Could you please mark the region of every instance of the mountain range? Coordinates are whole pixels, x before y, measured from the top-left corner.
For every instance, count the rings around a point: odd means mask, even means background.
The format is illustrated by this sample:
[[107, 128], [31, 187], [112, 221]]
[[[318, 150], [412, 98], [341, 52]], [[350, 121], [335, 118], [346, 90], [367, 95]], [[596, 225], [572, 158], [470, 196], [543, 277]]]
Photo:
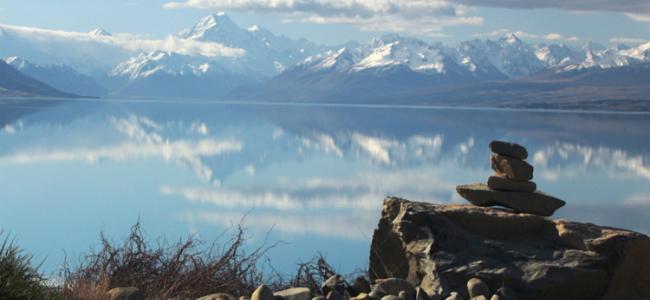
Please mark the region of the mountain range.
[[60, 91], [55, 88], [35, 79], [25, 75], [13, 68], [2, 60], [0, 60], [0, 97], [29, 97], [36, 96], [59, 97], [76, 97], [76, 95]]
[[650, 100], [645, 84], [650, 78], [650, 42], [634, 47], [623, 45], [610, 48], [590, 42], [579, 45], [526, 43], [513, 33], [493, 40], [474, 39], [453, 45], [426, 42], [418, 39], [394, 34], [382, 36], [363, 44], [352, 42], [336, 46], [319, 45], [304, 39], [292, 39], [255, 26], [246, 29], [236, 25], [224, 12], [207, 16], [190, 28], [167, 38], [191, 45], [214, 46], [237, 50], [238, 56], [215, 56], [164, 49], [144, 49], [124, 46], [119, 39], [104, 29], [97, 29], [87, 33], [63, 34], [49, 30], [31, 31], [16, 26], [0, 25], [0, 54], [9, 65], [26, 75], [61, 90], [78, 95], [136, 97], [185, 97], [279, 101], [372, 102], [406, 104], [455, 104], [524, 106], [554, 103], [561, 106], [568, 103], [634, 102]]

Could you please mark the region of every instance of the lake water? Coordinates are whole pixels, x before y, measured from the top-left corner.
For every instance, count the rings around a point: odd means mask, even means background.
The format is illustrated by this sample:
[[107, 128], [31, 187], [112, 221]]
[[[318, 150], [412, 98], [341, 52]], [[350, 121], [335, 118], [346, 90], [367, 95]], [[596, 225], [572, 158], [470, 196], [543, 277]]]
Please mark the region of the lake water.
[[291, 273], [296, 264], [322, 252], [342, 273], [367, 266], [370, 239], [379, 217], [382, 200], [388, 195], [441, 203], [466, 203], [455, 193], [455, 185], [485, 181], [491, 173], [488, 144], [494, 138], [521, 143], [529, 149], [531, 163], [535, 166], [535, 179], [540, 189], [568, 202], [554, 216], [647, 232], [650, 228], [650, 115], [564, 112], [316, 105], [207, 103], [187, 101], [126, 101], [114, 100], [50, 102], [0, 106], [0, 228], [11, 233], [23, 247], [45, 261], [44, 270], [54, 272], [66, 256], [73, 261], [82, 253], [98, 245], [100, 230], [116, 241], [126, 236], [131, 225], [140, 219], [149, 237], [174, 240], [192, 233], [209, 242], [245, 217], [250, 246], [257, 246], [266, 239], [284, 242], [268, 254], [277, 270]]

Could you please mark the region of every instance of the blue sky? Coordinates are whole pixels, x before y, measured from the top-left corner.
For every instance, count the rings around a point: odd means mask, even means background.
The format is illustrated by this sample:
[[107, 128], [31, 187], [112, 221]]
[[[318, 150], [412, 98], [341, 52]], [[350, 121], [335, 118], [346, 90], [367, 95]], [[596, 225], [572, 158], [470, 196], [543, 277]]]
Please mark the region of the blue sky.
[[[189, 27], [202, 17], [212, 12], [227, 11], [233, 20], [244, 27], [257, 24], [274, 32], [294, 37], [305, 37], [316, 42], [327, 44], [336, 44], [351, 40], [365, 41], [375, 36], [390, 32], [420, 37], [430, 41], [450, 43], [473, 38], [494, 36], [509, 32], [518, 32], [522, 38], [537, 42], [581, 42], [590, 40], [602, 43], [625, 42], [632, 44], [650, 40], [650, 0], [602, 0], [594, 1], [572, 0], [451, 0], [408, 1], [400, 0], [228, 0], [118, 0], [110, 1], [88, 0], [62, 0], [54, 1], [32, 0], [0, 1], [0, 23], [7, 24], [73, 31], [88, 31], [99, 26], [113, 33], [132, 33], [159, 38]], [[598, 2], [590, 5], [584, 2]]]

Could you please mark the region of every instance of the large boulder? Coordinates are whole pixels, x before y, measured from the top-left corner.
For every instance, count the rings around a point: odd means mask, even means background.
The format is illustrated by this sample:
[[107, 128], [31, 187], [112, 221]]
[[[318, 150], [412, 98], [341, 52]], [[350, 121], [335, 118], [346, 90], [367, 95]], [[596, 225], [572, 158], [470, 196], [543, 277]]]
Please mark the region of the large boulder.
[[446, 298], [453, 290], [462, 293], [464, 298], [468, 298], [466, 283], [472, 278], [480, 278], [494, 292], [505, 286], [523, 299], [650, 299], [650, 242], [650, 238], [642, 234], [624, 230], [562, 220], [551, 220], [540, 216], [507, 212], [497, 209], [465, 205], [442, 205], [414, 202], [390, 197], [385, 200], [379, 225], [374, 234], [371, 248], [369, 272], [371, 280], [394, 277], [406, 279], [415, 286], [420, 286], [430, 295], [439, 294]]

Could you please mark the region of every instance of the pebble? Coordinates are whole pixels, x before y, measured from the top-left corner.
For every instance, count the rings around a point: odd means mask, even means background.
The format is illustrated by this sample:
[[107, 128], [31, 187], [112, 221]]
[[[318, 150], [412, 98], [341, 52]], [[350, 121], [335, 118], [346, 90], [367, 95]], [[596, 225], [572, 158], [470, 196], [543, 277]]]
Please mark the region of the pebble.
[[444, 300], [464, 300], [461, 295], [456, 292], [451, 292], [450, 295]]

